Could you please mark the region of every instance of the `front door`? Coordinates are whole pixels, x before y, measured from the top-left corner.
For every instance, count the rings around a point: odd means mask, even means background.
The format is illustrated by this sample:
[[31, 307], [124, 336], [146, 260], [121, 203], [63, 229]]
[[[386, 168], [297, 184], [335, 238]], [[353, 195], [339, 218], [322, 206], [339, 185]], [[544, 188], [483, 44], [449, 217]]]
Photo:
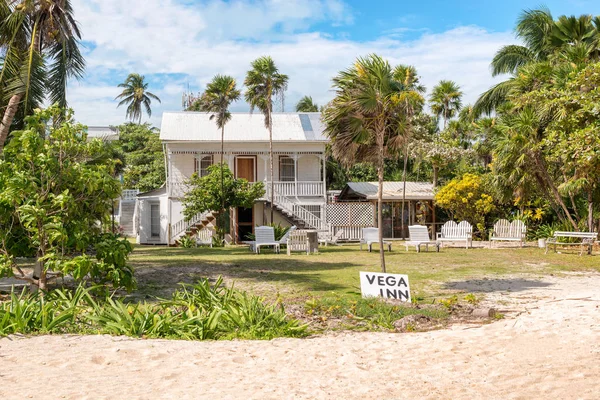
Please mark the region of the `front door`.
[[255, 157], [236, 157], [236, 177], [245, 179], [249, 182], [256, 182], [255, 165]]

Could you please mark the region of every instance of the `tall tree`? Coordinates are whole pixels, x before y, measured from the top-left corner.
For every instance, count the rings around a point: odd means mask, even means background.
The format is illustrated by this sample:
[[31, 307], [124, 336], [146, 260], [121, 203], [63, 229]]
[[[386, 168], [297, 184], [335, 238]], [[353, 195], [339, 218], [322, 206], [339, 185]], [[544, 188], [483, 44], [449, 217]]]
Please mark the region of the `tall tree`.
[[287, 75], [280, 73], [272, 58], [268, 56], [264, 56], [254, 60], [251, 64], [251, 69], [247, 73], [244, 83], [247, 88], [245, 95], [245, 100], [249, 103], [251, 110], [258, 109], [264, 116], [264, 123], [269, 132], [270, 185], [270, 199], [271, 204], [270, 221], [273, 222], [274, 214], [274, 187], [273, 185], [274, 177], [272, 131], [273, 97], [283, 95], [287, 87], [289, 77]]
[[458, 114], [462, 106], [462, 97], [463, 93], [460, 91], [460, 87], [454, 82], [449, 80], [442, 80], [434, 87], [429, 99], [432, 112], [437, 116], [443, 118], [444, 123], [443, 128], [446, 129], [449, 120]]
[[[231, 114], [229, 110], [229, 106], [240, 98], [241, 92], [237, 89], [234, 77], [223, 75], [216, 75], [213, 79], [207, 86], [206, 90], [200, 98], [199, 103], [199, 110], [211, 113], [210, 119], [215, 121], [218, 128], [221, 129], [221, 153], [220, 157], [221, 185], [222, 193], [224, 193], [224, 172], [223, 168], [225, 124], [231, 120]], [[221, 232], [224, 230], [223, 222], [225, 207], [225, 196], [221, 195], [222, 201], [219, 218]]]
[[406, 179], [409, 154], [409, 148], [414, 132], [414, 115], [420, 113], [424, 104], [424, 99], [422, 95], [425, 91], [425, 87], [420, 83], [417, 71], [413, 66], [405, 65], [397, 65], [393, 71], [393, 78], [402, 84], [403, 90], [399, 99], [405, 110], [405, 117], [398, 125], [399, 132], [402, 136], [403, 158], [403, 170], [402, 174], [403, 186], [402, 206], [401, 215], [401, 225], [402, 235], [404, 235], [405, 229], [405, 223]]
[[404, 115], [400, 94], [403, 89], [402, 83], [394, 78], [390, 64], [380, 56], [372, 55], [357, 59], [351, 67], [334, 77], [333, 82], [335, 97], [323, 112], [323, 120], [326, 134], [330, 137], [333, 156], [348, 167], [357, 162], [370, 162], [377, 166], [378, 180], [378, 219], [380, 256], [382, 272], [386, 271], [383, 243], [382, 215], [383, 197], [384, 159], [390, 155], [396, 153], [402, 142], [398, 127], [399, 121]]
[[67, 104], [66, 95], [67, 79], [74, 77], [78, 79], [83, 76], [85, 65], [84, 59], [79, 50], [80, 30], [75, 20], [70, 0], [10, 0], [0, 2], [0, 49], [1, 59], [0, 82], [0, 93], [4, 107], [3, 115], [0, 127], [0, 153], [1, 153], [18, 110], [24, 115], [30, 115], [46, 99], [64, 108]]
[[599, 60], [600, 56], [600, 17], [593, 17], [589, 15], [573, 16], [561, 16], [555, 21], [547, 8], [543, 7], [535, 10], [524, 10], [519, 17], [515, 29], [516, 36], [524, 45], [508, 45], [501, 48], [496, 54], [491, 64], [492, 75], [511, 74], [508, 79], [493, 86], [481, 95], [475, 104], [473, 111], [475, 115], [490, 114], [503, 104], [512, 91], [517, 72], [523, 67], [547, 63], [555, 64], [561, 61], [574, 62], [578, 64], [584, 64], [591, 59]]
[[300, 99], [296, 105], [296, 112], [318, 112], [319, 110], [319, 106], [315, 103], [313, 101], [312, 97], [308, 96], [305, 96]]
[[127, 103], [126, 117], [133, 121], [138, 121], [138, 124], [141, 124], [142, 116], [143, 112], [142, 107], [143, 106], [148, 116], [151, 117], [151, 99], [154, 99], [160, 103], [161, 101], [157, 96], [147, 90], [148, 88], [148, 83], [144, 82], [145, 77], [136, 73], [133, 73], [128, 75], [124, 83], [119, 84], [118, 87], [123, 88], [123, 90], [121, 94], [114, 99], [117, 100], [121, 100], [117, 106], [117, 108]]

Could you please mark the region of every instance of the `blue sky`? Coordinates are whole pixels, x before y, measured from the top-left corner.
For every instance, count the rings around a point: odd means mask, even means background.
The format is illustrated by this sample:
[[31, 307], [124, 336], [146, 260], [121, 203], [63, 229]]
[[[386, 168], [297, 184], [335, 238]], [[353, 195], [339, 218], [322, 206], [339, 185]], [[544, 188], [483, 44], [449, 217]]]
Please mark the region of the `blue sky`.
[[[461, 85], [466, 103], [473, 102], [479, 94], [501, 78], [492, 78], [489, 72], [489, 61], [501, 46], [516, 42], [512, 30], [522, 9], [539, 7], [539, 1], [496, 0], [430, 1], [291, 0], [73, 0], [76, 18], [81, 24], [88, 67], [85, 79], [70, 85], [69, 100], [78, 120], [89, 125], [116, 125], [125, 121], [125, 110], [116, 108], [117, 85], [131, 72], [143, 73], [150, 84], [150, 90], [162, 99], [162, 104], [154, 104], [152, 118], [144, 118], [159, 127], [162, 111], [180, 111], [182, 94], [188, 86], [193, 92], [201, 91], [214, 74], [225, 73], [234, 76], [241, 84], [251, 61], [262, 55], [271, 55], [282, 71], [290, 76], [289, 90], [286, 94], [286, 111], [290, 111], [301, 96], [310, 95], [321, 105], [331, 100], [330, 79], [336, 72], [349, 66], [356, 57], [375, 52], [387, 58], [393, 64], [402, 63], [415, 65], [428, 89], [441, 79], [452, 79]], [[600, 14], [600, 0], [553, 0], [545, 2], [555, 16], [563, 14]], [[238, 102], [232, 107], [236, 111], [248, 111], [246, 103]]]

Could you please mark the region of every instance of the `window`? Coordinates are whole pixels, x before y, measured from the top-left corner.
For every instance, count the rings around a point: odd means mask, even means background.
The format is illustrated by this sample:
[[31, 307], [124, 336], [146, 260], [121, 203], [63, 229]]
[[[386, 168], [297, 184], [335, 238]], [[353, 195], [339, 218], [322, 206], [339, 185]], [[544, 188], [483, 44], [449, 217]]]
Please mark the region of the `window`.
[[295, 174], [296, 176], [295, 168], [295, 164], [294, 159], [288, 156], [280, 156], [279, 161], [279, 180], [284, 182], [295, 181]]
[[195, 165], [194, 172], [199, 173], [197, 174], [201, 177], [208, 175], [208, 167], [212, 165], [213, 163], [213, 155], [207, 155], [205, 156], [197, 156], [195, 159]]

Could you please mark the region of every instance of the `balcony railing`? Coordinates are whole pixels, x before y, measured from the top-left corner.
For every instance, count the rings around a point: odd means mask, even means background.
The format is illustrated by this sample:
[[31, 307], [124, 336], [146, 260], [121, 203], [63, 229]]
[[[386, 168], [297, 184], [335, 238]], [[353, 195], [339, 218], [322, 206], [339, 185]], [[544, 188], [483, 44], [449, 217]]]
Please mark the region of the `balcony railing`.
[[[273, 186], [276, 193], [288, 197], [325, 197], [325, 184], [321, 181], [305, 181], [289, 182], [275, 181]], [[182, 182], [170, 182], [170, 196], [177, 197], [182, 197], [188, 189], [188, 185]], [[269, 185], [268, 182], [263, 182], [266, 190]]]

